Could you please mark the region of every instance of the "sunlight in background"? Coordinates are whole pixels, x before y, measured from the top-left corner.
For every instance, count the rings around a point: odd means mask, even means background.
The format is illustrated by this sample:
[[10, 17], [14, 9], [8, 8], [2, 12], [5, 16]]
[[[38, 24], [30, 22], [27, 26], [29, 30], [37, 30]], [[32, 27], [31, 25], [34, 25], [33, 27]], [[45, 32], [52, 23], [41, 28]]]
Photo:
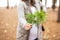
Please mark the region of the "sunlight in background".
[[[18, 7], [20, 0], [9, 0], [9, 5], [10, 7], [13, 6], [17, 5]], [[6, 7], [7, 5], [7, 0], [0, 0], [0, 7]], [[47, 0], [47, 4], [46, 7], [51, 7], [52, 5], [52, 0]], [[57, 0], [56, 6], [59, 6], [59, 0]], [[42, 1], [43, 5], [45, 5], [45, 0]]]
[[[18, 7], [20, 0], [9, 0], [9, 5], [10, 7], [13, 6], [17, 5]], [[0, 0], [0, 7], [6, 7], [7, 5], [7, 0]]]
[[13, 6], [17, 5], [18, 7], [20, 0], [9, 0], [9, 5], [10, 7]]
[[0, 0], [0, 7], [6, 7], [7, 5], [7, 0]]

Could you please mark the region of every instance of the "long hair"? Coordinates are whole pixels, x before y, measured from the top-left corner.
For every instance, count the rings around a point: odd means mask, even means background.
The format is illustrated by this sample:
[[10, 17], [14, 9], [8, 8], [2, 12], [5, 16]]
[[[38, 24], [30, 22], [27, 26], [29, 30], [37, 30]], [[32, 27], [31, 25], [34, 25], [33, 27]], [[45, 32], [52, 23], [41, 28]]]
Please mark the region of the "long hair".
[[35, 0], [30, 0], [30, 3], [33, 7], [35, 3]]
[[29, 1], [27, 0], [21, 0], [24, 1]]

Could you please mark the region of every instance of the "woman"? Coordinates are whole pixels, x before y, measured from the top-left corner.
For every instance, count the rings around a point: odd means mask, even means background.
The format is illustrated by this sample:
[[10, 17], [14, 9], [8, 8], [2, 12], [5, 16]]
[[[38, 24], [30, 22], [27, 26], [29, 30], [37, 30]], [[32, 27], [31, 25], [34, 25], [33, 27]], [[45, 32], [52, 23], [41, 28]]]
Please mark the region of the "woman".
[[[19, 5], [17, 9], [18, 13], [18, 20], [17, 33], [17, 40], [28, 40], [28, 37], [27, 39], [29, 31], [31, 28], [32, 27], [31, 24], [28, 24], [25, 18], [25, 12], [24, 12], [27, 8], [26, 1], [28, 0], [21, 0]], [[27, 11], [28, 11], [28, 10], [27, 9]]]
[[[39, 30], [38, 29], [38, 26], [36, 24], [33, 24], [31, 30], [30, 30], [29, 40], [38, 40], [38, 37], [37, 35]], [[30, 1], [30, 9], [32, 14], [34, 14], [38, 9], [36, 8], [36, 6], [35, 6], [35, 1], [33, 0]], [[42, 31], [45, 31], [43, 25], [41, 25]], [[41, 4], [40, 6], [42, 6], [41, 1], [40, 4]], [[41, 31], [41, 29], [40, 30]], [[40, 7], [41, 8], [41, 7]], [[41, 9], [42, 10], [42, 9]], [[42, 32], [41, 32], [42, 33]], [[41, 34], [40, 35], [41, 35]]]
[[[25, 14], [27, 12], [28, 13], [28, 12], [31, 12], [33, 15], [37, 8], [34, 7], [35, 1], [34, 0], [30, 0], [30, 5], [28, 7], [26, 3], [27, 0], [22, 0], [20, 3], [17, 9], [18, 10], [18, 27], [17, 27], [17, 40], [35, 40], [36, 38], [38, 38], [38, 40], [42, 40], [42, 29], [41, 26], [40, 27], [36, 27], [36, 25], [34, 24], [31, 26], [31, 24], [27, 23], [26, 18], [25, 18]], [[32, 35], [32, 34], [34, 34]], [[38, 32], [37, 31], [38, 31]], [[33, 36], [33, 37], [32, 36]]]
[[[30, 32], [29, 36], [29, 40], [38, 40], [35, 38], [39, 38], [37, 36], [37, 25], [35, 24], [33, 24], [31, 29]], [[37, 10], [34, 4], [35, 4], [35, 1], [34, 0], [30, 0], [30, 10], [33, 15]]]

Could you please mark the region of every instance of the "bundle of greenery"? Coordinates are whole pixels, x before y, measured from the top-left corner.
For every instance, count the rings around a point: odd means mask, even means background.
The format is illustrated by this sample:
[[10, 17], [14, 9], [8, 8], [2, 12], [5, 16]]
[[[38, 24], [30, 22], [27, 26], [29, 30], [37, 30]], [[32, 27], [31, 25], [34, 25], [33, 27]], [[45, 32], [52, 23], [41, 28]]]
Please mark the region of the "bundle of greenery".
[[26, 17], [27, 22], [33, 24], [37, 24], [42, 23], [46, 21], [46, 16], [47, 16], [45, 12], [42, 10], [40, 11], [36, 11], [34, 14], [30, 13], [25, 15]]

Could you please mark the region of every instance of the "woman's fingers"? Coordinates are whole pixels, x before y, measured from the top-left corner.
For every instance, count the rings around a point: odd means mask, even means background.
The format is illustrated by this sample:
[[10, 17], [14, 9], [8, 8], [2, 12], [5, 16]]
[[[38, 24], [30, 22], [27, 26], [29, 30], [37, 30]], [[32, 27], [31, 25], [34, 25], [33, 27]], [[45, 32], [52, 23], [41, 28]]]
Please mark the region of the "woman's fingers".
[[32, 24], [26, 24], [25, 26], [25, 30], [30, 30], [32, 28]]

